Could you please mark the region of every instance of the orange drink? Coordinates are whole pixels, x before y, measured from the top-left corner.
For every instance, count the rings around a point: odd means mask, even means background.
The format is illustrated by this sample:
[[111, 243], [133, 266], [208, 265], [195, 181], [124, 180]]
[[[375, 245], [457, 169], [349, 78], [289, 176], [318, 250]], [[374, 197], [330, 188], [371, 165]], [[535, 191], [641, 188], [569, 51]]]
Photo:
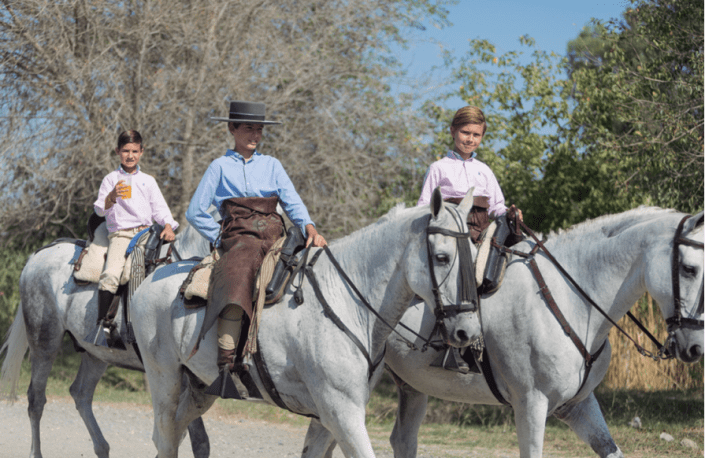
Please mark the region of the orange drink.
[[132, 185], [131, 187], [132, 176], [128, 175], [123, 179], [122, 190], [123, 188], [126, 192], [125, 197], [124, 195], [123, 199], [127, 199], [131, 198], [131, 191]]

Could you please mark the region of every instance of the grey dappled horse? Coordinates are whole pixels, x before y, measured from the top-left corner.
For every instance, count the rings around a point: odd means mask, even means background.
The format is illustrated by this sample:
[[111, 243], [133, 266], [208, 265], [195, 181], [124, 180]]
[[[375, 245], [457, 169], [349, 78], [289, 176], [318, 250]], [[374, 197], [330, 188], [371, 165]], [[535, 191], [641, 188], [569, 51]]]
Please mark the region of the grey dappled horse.
[[[289, 290], [282, 301], [262, 311], [257, 348], [266, 363], [271, 380], [285, 406], [296, 413], [319, 417], [322, 425], [329, 429], [347, 457], [374, 457], [365, 425], [365, 406], [369, 399], [371, 388], [382, 373], [382, 358], [386, 340], [392, 330], [364, 306], [326, 255], [321, 255], [313, 269], [321, 294], [317, 296], [308, 278], [302, 285], [304, 303], [298, 306]], [[459, 304], [461, 283], [458, 234], [467, 240], [469, 235], [465, 221], [472, 205], [472, 190], [458, 207], [446, 205], [437, 189], [430, 206], [392, 211], [375, 223], [333, 243], [329, 248], [344, 271], [371, 305], [390, 326], [395, 327], [415, 294], [433, 304], [430, 261], [439, 285], [439, 293], [445, 304]], [[204, 310], [185, 309], [176, 292], [190, 268], [175, 262], [145, 280], [134, 295], [134, 326], [150, 386], [161, 388], [152, 390], [155, 425], [153, 437], [160, 458], [175, 457], [187, 424], [207, 411], [217, 398], [203, 392], [218, 376], [215, 326], [209, 330], [195, 355], [189, 359], [204, 318]], [[479, 327], [476, 313], [460, 312], [447, 315], [445, 322], [449, 344], [457, 346], [466, 345]], [[325, 315], [318, 297], [324, 298], [362, 346], [373, 365], [360, 348]], [[261, 375], [253, 368], [249, 371], [267, 403], [275, 403], [263, 384]], [[182, 394], [180, 380], [184, 370], [192, 376], [190, 390]], [[237, 437], [232, 437], [232, 447], [237, 447]]]
[[[586, 362], [547, 306], [525, 259], [515, 257], [508, 267], [502, 288], [493, 295], [482, 298], [480, 310], [483, 331], [491, 369], [502, 397], [510, 403], [514, 411], [521, 458], [542, 457], [546, 417], [553, 415], [565, 423], [601, 457], [617, 458], [623, 456], [610, 434], [593, 391], [607, 373], [611, 351], [607, 336], [613, 325], [585, 301], [546, 257], [540, 253], [535, 258], [558, 307], [592, 356], [607, 342], [585, 380]], [[617, 322], [644, 293], [649, 293], [659, 305], [665, 319], [682, 316], [683, 323], [679, 328], [669, 319], [669, 351], [682, 361], [691, 363], [701, 359], [703, 352], [703, 315], [703, 212], [686, 220], [676, 254], [678, 292], [682, 306], [677, 312], [674, 305], [674, 285], [671, 269], [676, 229], [685, 215], [674, 211], [655, 208], [641, 208], [585, 222], [548, 239], [546, 247], [589, 296]], [[390, 440], [397, 458], [416, 458], [418, 432], [425, 414], [428, 395], [447, 400], [475, 404], [500, 405], [481, 373], [462, 374], [429, 366], [439, 354], [433, 350], [423, 353], [413, 350], [393, 335], [389, 337], [385, 362], [407, 385], [400, 389], [396, 423]], [[309, 456], [330, 457], [335, 443], [317, 421], [313, 420], [304, 446], [317, 452]], [[403, 316], [402, 323], [424, 336], [433, 326], [434, 319], [422, 305], [416, 304]], [[534, 244], [527, 241], [512, 248], [528, 253]], [[414, 337], [399, 325], [398, 330], [410, 340]]]
[[[90, 434], [96, 455], [100, 458], [109, 458], [109, 446], [102, 433], [93, 414], [92, 407], [93, 395], [98, 382], [109, 365], [143, 371], [142, 365], [133, 347], [129, 345], [127, 351], [113, 350], [104, 347], [91, 345], [81, 339], [95, 328], [97, 317], [97, 284], [82, 286], [76, 284], [72, 277], [73, 263], [78, 257], [82, 248], [71, 242], [63, 242], [40, 250], [29, 258], [20, 276], [20, 303], [17, 314], [0, 353], [7, 352], [2, 368], [0, 383], [14, 399], [20, 372], [20, 367], [29, 346], [31, 361], [31, 382], [28, 390], [29, 412], [32, 435], [30, 458], [41, 458], [40, 435], [40, 422], [46, 399], [45, 392], [50, 371], [61, 345], [65, 333], [69, 333], [82, 349], [80, 369], [69, 390], [76, 406]], [[189, 226], [180, 232], [174, 244], [183, 259], [198, 256], [203, 257], [209, 253], [209, 243], [195, 230]], [[209, 454], [209, 444], [201, 419], [196, 419], [189, 427], [194, 455], [199, 458], [206, 458]], [[118, 312], [116, 322], [121, 323], [124, 315]], [[152, 275], [159, 275], [160, 268]]]

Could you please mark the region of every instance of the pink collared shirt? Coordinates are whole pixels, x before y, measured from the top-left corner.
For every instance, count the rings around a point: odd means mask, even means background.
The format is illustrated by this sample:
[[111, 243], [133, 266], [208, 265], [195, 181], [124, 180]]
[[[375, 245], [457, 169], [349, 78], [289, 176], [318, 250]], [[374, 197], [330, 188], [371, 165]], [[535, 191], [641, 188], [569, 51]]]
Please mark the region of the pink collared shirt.
[[141, 226], [150, 226], [155, 222], [163, 226], [169, 224], [174, 231], [179, 225], [174, 219], [155, 179], [151, 176], [138, 170], [132, 176], [132, 185], [131, 198], [127, 199], [117, 198], [116, 204], [105, 211], [105, 200], [107, 196], [114, 188], [119, 180], [128, 174], [121, 167], [105, 176], [101, 184], [98, 197], [94, 204], [94, 209], [97, 215], [106, 217], [107, 228], [109, 232], [133, 228]]
[[464, 160], [455, 152], [449, 151], [447, 156], [431, 164], [426, 175], [419, 200], [417, 206], [429, 204], [433, 190], [440, 185], [443, 198], [463, 198], [471, 187], [475, 187], [474, 196], [484, 196], [489, 198], [489, 206], [488, 213], [493, 218], [503, 215], [507, 210], [501, 189], [493, 172], [487, 165], [474, 158]]

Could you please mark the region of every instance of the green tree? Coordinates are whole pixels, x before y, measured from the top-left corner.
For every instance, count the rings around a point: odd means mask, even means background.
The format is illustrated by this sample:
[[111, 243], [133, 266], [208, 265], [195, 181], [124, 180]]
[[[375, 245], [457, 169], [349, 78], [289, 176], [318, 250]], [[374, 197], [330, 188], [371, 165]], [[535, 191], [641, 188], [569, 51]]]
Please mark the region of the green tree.
[[[498, 54], [492, 44], [484, 40], [471, 40], [469, 50], [455, 70], [456, 89], [449, 92], [443, 101], [457, 98], [482, 108], [488, 118], [488, 131], [478, 152], [479, 159], [487, 163], [496, 174], [507, 200], [523, 209], [528, 225], [542, 231], [566, 227], [590, 218], [626, 210], [642, 204], [670, 207], [689, 212], [699, 211], [703, 205], [703, 4], [694, 1], [659, 2], [641, 0], [623, 14], [623, 19], [604, 25], [594, 22], [569, 44], [567, 58], [540, 51], [529, 37], [520, 37], [520, 43], [530, 51]], [[440, 157], [452, 144], [448, 129], [453, 112], [435, 103], [427, 103], [426, 114], [435, 125], [435, 140], [423, 166]]]
[[613, 21], [600, 30], [600, 38], [606, 45], [604, 55], [599, 64], [582, 66], [574, 69], [571, 76], [575, 89], [576, 106], [571, 118], [572, 127], [579, 136], [587, 154], [601, 156], [613, 170], [612, 181], [618, 195], [627, 195], [626, 201], [652, 204], [692, 212], [703, 209], [703, 49], [703, 2], [689, 0], [668, 1], [632, 0], [632, 7], [623, 14], [624, 21]]
[[[529, 37], [520, 37], [520, 43], [529, 51], [512, 51], [498, 55], [494, 46], [486, 40], [471, 40], [469, 50], [453, 73], [460, 86], [448, 94], [445, 100], [459, 97], [468, 104], [480, 107], [486, 115], [488, 130], [477, 152], [478, 159], [488, 164], [497, 177], [508, 204], [515, 204], [523, 210], [527, 224], [531, 227], [544, 231], [562, 226], [565, 217], [549, 210], [554, 197], [543, 192], [540, 183], [544, 177], [546, 165], [554, 151], [565, 141], [563, 128], [569, 121], [571, 109], [569, 97], [570, 84], [563, 76], [566, 65], [565, 59], [552, 53], [547, 53], [536, 48], [534, 40]], [[435, 123], [436, 135], [428, 162], [439, 159], [453, 145], [448, 128], [455, 110], [448, 110], [438, 104], [430, 102], [425, 105], [427, 116]]]

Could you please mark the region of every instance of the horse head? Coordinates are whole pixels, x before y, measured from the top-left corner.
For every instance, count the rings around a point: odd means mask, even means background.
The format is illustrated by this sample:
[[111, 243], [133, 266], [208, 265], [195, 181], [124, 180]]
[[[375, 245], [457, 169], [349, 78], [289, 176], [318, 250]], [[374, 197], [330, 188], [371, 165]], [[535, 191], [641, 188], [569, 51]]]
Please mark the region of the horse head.
[[654, 262], [647, 279], [647, 288], [659, 305], [668, 325], [668, 338], [666, 344], [669, 353], [685, 363], [697, 362], [703, 355], [703, 211], [697, 215], [682, 217], [674, 234], [668, 236], [669, 242], [666, 248], [659, 250], [660, 258]]
[[428, 304], [433, 304], [438, 326], [444, 339], [449, 345], [460, 347], [469, 345], [471, 337], [481, 335], [481, 325], [479, 319], [479, 301], [474, 277], [473, 260], [476, 250], [470, 242], [470, 234], [466, 222], [473, 203], [473, 187], [469, 191], [458, 207], [444, 203], [439, 187], [433, 193], [430, 204], [431, 212], [425, 232], [426, 248], [425, 269], [419, 269], [426, 278], [412, 283], [426, 286], [415, 292]]

